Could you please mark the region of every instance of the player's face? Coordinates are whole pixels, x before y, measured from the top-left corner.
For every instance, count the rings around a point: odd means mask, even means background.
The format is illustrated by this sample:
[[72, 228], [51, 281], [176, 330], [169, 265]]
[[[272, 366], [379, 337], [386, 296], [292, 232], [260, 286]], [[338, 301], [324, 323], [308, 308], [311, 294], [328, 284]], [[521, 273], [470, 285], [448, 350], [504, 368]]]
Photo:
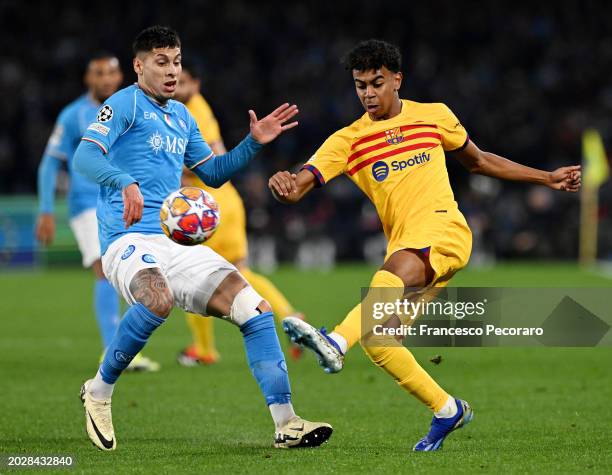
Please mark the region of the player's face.
[[122, 73], [117, 58], [103, 58], [101, 59], [93, 60], [89, 63], [85, 78], [85, 82], [89, 91], [98, 102], [103, 102], [109, 97], [117, 91], [123, 80]]
[[175, 99], [185, 103], [195, 94], [199, 92], [200, 85], [200, 81], [192, 76], [187, 70], [183, 70], [181, 73], [179, 82], [176, 90]]
[[181, 74], [181, 52], [179, 47], [172, 47], [170, 48], [156, 48], [149, 52], [139, 54], [134, 60], [134, 69], [138, 76], [138, 84], [145, 92], [162, 104], [175, 96], [179, 78]]
[[401, 109], [398, 92], [401, 85], [402, 77], [402, 72], [393, 73], [384, 66], [376, 70], [369, 70], [365, 71], [353, 70], [353, 77], [357, 94], [362, 104], [372, 120], [382, 120], [387, 119], [398, 113]]

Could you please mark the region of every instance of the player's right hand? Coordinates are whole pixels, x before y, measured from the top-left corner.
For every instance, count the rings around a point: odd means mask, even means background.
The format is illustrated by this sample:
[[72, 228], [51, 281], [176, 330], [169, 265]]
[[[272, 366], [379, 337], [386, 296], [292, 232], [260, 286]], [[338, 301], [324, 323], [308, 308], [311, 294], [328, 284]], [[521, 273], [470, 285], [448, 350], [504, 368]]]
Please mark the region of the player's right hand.
[[55, 234], [55, 224], [54, 215], [49, 213], [44, 213], [39, 215], [37, 220], [36, 227], [36, 239], [45, 246], [49, 245], [53, 242]]
[[122, 194], [124, 206], [123, 220], [124, 220], [126, 229], [133, 224], [137, 223], [141, 220], [144, 206], [144, 199], [137, 183], [132, 183], [123, 189]]
[[273, 194], [277, 197], [283, 197], [288, 196], [292, 193], [297, 191], [297, 187], [296, 182], [297, 175], [293, 173], [286, 171], [281, 171], [276, 173], [271, 177], [270, 177], [268, 185]]

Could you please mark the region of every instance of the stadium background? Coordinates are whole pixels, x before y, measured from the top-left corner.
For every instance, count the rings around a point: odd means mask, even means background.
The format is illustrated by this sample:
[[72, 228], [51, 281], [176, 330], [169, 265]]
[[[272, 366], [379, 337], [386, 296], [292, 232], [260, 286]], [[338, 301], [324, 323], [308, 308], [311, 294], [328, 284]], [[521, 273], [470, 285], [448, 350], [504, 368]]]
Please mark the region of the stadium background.
[[[458, 115], [477, 144], [522, 163], [550, 169], [580, 161], [583, 129], [597, 126], [610, 150], [612, 114], [612, 33], [608, 24], [612, 8], [607, 2], [365, 2], [259, 2], [235, 1], [26, 2], [0, 0], [2, 111], [0, 121], [0, 463], [6, 454], [73, 454], [81, 473], [322, 473], [347, 473], [612, 472], [609, 442], [611, 388], [609, 382], [610, 348], [416, 348], [413, 354], [434, 377], [476, 407], [477, 421], [450, 440], [436, 457], [414, 457], [408, 450], [425, 429], [431, 414], [397, 388], [356, 349], [347, 356], [347, 368], [338, 376], [324, 377], [310, 355], [300, 362], [288, 361], [296, 404], [302, 415], [331, 421], [336, 431], [330, 443], [317, 452], [280, 453], [270, 448], [270, 421], [244, 360], [243, 346], [232, 325], [217, 324], [217, 342], [223, 358], [217, 366], [190, 371], [175, 364], [175, 354], [190, 338], [179, 310], [151, 340], [146, 353], [163, 365], [161, 373], [125, 376], [112, 403], [121, 448], [112, 456], [93, 450], [86, 440], [77, 390], [99, 359], [99, 343], [91, 302], [91, 274], [83, 270], [67, 224], [60, 192], [58, 237], [50, 251], [39, 250], [34, 241], [36, 169], [58, 111], [83, 90], [81, 78], [88, 55], [101, 49], [118, 54], [128, 83], [132, 81], [130, 45], [135, 33], [154, 22], [172, 25], [180, 32], [186, 55], [200, 63], [205, 74], [204, 93], [218, 116], [227, 145], [235, 145], [246, 132], [249, 107], [262, 113], [285, 99], [300, 104], [300, 126], [270, 146], [236, 181], [248, 207], [252, 254], [258, 268], [274, 270], [270, 278], [314, 324], [333, 326], [353, 306], [381, 258], [384, 245], [375, 211], [349, 181], [341, 177], [296, 207], [284, 207], [271, 200], [266, 184], [271, 172], [305, 162], [327, 136], [362, 113], [349, 76], [337, 59], [360, 38], [379, 37], [398, 43], [404, 54], [404, 98], [446, 102]], [[577, 266], [580, 196], [471, 176], [451, 160], [447, 162], [458, 202], [474, 231], [474, 251], [469, 267], [457, 275], [454, 286], [610, 287], [610, 274]], [[612, 260], [611, 181], [599, 189], [599, 261]], [[429, 360], [442, 355], [441, 365]]]
[[[300, 105], [300, 127], [265, 149], [257, 161], [235, 180], [247, 203], [253, 259], [261, 267], [273, 268], [276, 260], [294, 261], [303, 266], [330, 266], [334, 259], [380, 261], [384, 247], [378, 217], [361, 192], [343, 177], [294, 208], [275, 203], [267, 189], [267, 179], [275, 170], [295, 168], [309, 158], [326, 137], [362, 114], [349, 75], [338, 62], [343, 53], [360, 38], [383, 37], [402, 46], [405, 77], [401, 96], [419, 101], [445, 102], [456, 112], [477, 145], [522, 163], [547, 169], [581, 162], [580, 136], [586, 127], [597, 127], [609, 144], [612, 118], [612, 36], [606, 22], [612, 11], [606, 2], [490, 2], [435, 2], [374, 5], [369, 2], [208, 2], [184, 1], [179, 3], [134, 1], [121, 4], [120, 14], [112, 2], [62, 2], [58, 4], [4, 0], [0, 3], [2, 62], [0, 69], [3, 109], [0, 118], [0, 196], [35, 194], [37, 166], [55, 118], [62, 107], [82, 92], [82, 74], [88, 55], [103, 48], [119, 55], [128, 85], [132, 80], [130, 44], [136, 32], [156, 21], [174, 26], [182, 37], [185, 56], [199, 64], [204, 74], [203, 92], [219, 118], [226, 143], [234, 146], [247, 130], [247, 110], [252, 107], [261, 113], [285, 99]], [[579, 197], [470, 175], [448, 159], [451, 178], [459, 203], [475, 234], [472, 264], [489, 263], [495, 259], [575, 259], [578, 251]], [[18, 254], [34, 244], [27, 232], [29, 204], [8, 200], [0, 209], [0, 242], [4, 250], [4, 260], [30, 260], [29, 256], [6, 256], [8, 247]], [[601, 189], [600, 257], [612, 259], [612, 228], [609, 217], [612, 188], [609, 183]], [[55, 250], [73, 249], [70, 234], [61, 232]]]

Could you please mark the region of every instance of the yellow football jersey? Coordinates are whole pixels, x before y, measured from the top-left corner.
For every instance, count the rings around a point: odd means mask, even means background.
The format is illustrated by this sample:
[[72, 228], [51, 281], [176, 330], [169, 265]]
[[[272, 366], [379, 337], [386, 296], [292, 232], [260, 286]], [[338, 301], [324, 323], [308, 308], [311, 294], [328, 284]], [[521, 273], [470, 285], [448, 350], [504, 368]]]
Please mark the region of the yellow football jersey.
[[[352, 124], [331, 135], [303, 167], [315, 174], [319, 186], [344, 173], [366, 194], [376, 207], [389, 243], [388, 254], [402, 248], [425, 248], [431, 246], [449, 223], [457, 223], [469, 233], [465, 220], [459, 211], [450, 184], [445, 162], [445, 151], [454, 151], [467, 145], [468, 134], [457, 118], [446, 105], [439, 103], [420, 103], [402, 99], [402, 109], [399, 115], [387, 120], [372, 121], [367, 113]], [[471, 246], [471, 234], [467, 254]]]
[[[206, 186], [197, 176], [192, 176], [189, 180], [191, 185], [199, 187], [210, 193], [219, 205], [221, 217], [220, 223], [214, 234], [205, 244], [210, 247], [230, 262], [236, 262], [246, 258], [248, 251], [245, 210], [241, 197], [233, 185], [229, 181], [217, 189]], [[208, 103], [201, 94], [196, 94], [187, 102], [186, 106], [195, 119], [204, 139], [210, 144], [222, 140], [219, 125]]]
[[220, 128], [218, 123], [209, 104], [200, 93], [193, 95], [185, 105], [194, 118], [205, 141], [210, 144], [221, 140]]

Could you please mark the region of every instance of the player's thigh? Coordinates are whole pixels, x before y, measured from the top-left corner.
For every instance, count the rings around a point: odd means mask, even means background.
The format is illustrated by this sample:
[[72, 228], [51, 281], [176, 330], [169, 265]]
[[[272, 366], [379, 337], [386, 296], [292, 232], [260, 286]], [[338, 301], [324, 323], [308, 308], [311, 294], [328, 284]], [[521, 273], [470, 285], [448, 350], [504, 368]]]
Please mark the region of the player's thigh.
[[237, 272], [236, 267], [207, 246], [183, 246], [170, 242], [171, 251], [167, 274], [171, 286], [173, 290], [175, 301], [178, 306], [189, 312], [201, 314], [207, 314], [207, 303], [219, 285], [231, 274]]
[[[132, 233], [121, 236], [111, 244], [102, 258], [102, 265], [105, 276], [128, 303], [132, 305], [143, 300], [143, 295], [140, 291], [135, 296], [133, 281], [137, 275], [140, 281], [138, 286], [145, 290], [148, 278], [149, 284], [154, 285], [158, 274], [167, 279], [167, 269], [170, 256], [167, 243], [171, 242], [165, 236], [159, 235], [147, 235]], [[156, 287], [158, 291], [165, 292], [163, 285]], [[146, 272], [149, 268], [159, 272]]]
[[98, 233], [98, 225], [96, 215], [96, 209], [90, 208], [71, 218], [69, 224], [77, 242], [78, 247], [81, 254], [83, 267], [89, 268], [100, 258], [101, 254]]
[[186, 247], [176, 245], [174, 249], [167, 274], [173, 291], [176, 304], [188, 312], [211, 315], [226, 318], [239, 326], [259, 313], [270, 311], [270, 307], [264, 300], [246, 281], [232, 264], [211, 249], [205, 246]]
[[430, 284], [434, 278], [435, 272], [430, 264], [428, 256], [425, 252], [415, 249], [401, 249], [396, 251], [387, 258], [381, 269], [392, 273], [398, 276], [404, 283], [404, 287], [424, 287]]

